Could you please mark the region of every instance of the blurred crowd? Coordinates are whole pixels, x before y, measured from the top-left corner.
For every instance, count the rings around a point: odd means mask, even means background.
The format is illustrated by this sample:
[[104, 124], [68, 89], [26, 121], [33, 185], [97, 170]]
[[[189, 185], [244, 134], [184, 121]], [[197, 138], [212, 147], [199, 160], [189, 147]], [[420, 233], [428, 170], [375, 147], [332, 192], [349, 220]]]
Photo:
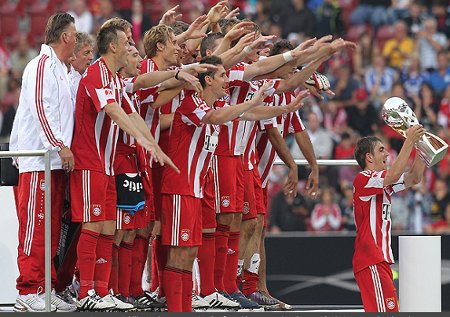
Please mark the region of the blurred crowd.
[[[361, 136], [376, 135], [382, 139], [394, 159], [402, 144], [402, 137], [383, 122], [380, 114], [383, 103], [388, 97], [397, 96], [405, 100], [428, 131], [450, 142], [450, 68], [449, 64], [450, 10], [449, 0], [272, 0], [229, 0], [230, 7], [240, 7], [240, 18], [250, 18], [259, 24], [263, 34], [272, 34], [289, 40], [295, 45], [309, 38], [330, 34], [357, 42], [357, 51], [336, 53], [320, 71], [329, 78], [335, 97], [325, 96], [323, 100], [310, 96], [300, 111], [300, 115], [308, 130], [318, 159], [352, 159], [356, 140]], [[39, 16], [47, 17], [56, 10], [66, 10], [75, 17], [77, 30], [95, 35], [100, 25], [110, 17], [121, 16], [132, 23], [134, 36], [138, 45], [143, 33], [158, 21], [163, 12], [178, 3], [183, 14], [180, 19], [189, 22], [217, 2], [213, 0], [92, 0], [73, 0], [69, 1], [53, 0], [34, 1], [28, 0], [0, 0], [0, 143], [8, 141], [19, 97], [22, 72], [28, 61], [37, 55], [45, 26], [39, 24]], [[304, 195], [304, 181], [308, 173], [308, 167], [300, 166], [297, 198], [287, 200], [280, 190], [286, 175], [284, 166], [275, 166], [271, 174], [270, 195], [272, 206], [269, 218], [269, 232], [306, 230], [311, 231], [326, 231], [355, 230], [352, 207], [352, 181], [358, 170], [357, 166], [320, 167], [320, 198], [312, 201]], [[435, 234], [450, 233], [450, 152], [443, 160], [427, 172], [423, 182], [403, 195], [397, 195], [393, 204], [393, 230]], [[295, 143], [288, 140], [294, 158], [302, 158], [301, 152]]]

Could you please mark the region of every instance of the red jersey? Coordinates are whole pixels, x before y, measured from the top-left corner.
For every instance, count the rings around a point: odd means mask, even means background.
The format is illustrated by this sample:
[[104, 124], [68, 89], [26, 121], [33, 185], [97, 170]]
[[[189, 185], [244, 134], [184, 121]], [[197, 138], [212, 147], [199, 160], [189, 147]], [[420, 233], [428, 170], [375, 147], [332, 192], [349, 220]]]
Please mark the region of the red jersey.
[[[160, 84], [152, 87], [148, 88], [141, 89], [138, 93], [140, 100], [141, 104], [140, 113], [149, 128], [151, 133], [154, 137], [157, 143], [159, 139], [160, 131], [159, 113], [158, 109], [153, 109], [151, 106], [156, 100], [159, 95], [158, 88], [159, 90]], [[155, 62], [151, 59], [143, 59], [141, 66], [141, 74], [158, 71], [158, 68]]]
[[[240, 147], [244, 131], [244, 125], [238, 120], [234, 120], [227, 123], [222, 126], [219, 136], [219, 142], [215, 152], [216, 155], [229, 156], [238, 156], [242, 154], [242, 151]], [[248, 89], [249, 82], [243, 81], [245, 68], [245, 63], [240, 63], [226, 72], [229, 80], [230, 95], [223, 98], [214, 104], [219, 106], [225, 102], [231, 105], [235, 105], [243, 102], [244, 101], [238, 102], [237, 96], [239, 96], [241, 87], [242, 87], [245, 94]], [[242, 96], [239, 100], [245, 100], [245, 95], [243, 99]]]
[[104, 111], [104, 107], [109, 104], [116, 102], [122, 107], [130, 109], [131, 102], [126, 93], [125, 83], [119, 74], [112, 74], [103, 59], [101, 58], [89, 67], [80, 82], [77, 94], [75, 117], [76, 115], [76, 121], [73, 140], [71, 149], [74, 155], [76, 170], [88, 170], [101, 172], [110, 175], [114, 175], [113, 163], [116, 149], [116, 144], [119, 132], [117, 126]]
[[337, 204], [326, 205], [321, 203], [315, 205], [313, 210], [311, 214], [311, 226], [314, 231], [338, 231], [341, 227], [342, 217], [341, 210]]
[[176, 111], [174, 116], [169, 143], [168, 155], [180, 170], [179, 175], [172, 168], [165, 168], [162, 177], [162, 186], [161, 193], [169, 194], [188, 195], [199, 198], [203, 198], [203, 190], [206, 173], [209, 167], [211, 157], [217, 144], [218, 138], [218, 127], [200, 122], [206, 113], [212, 110], [196, 93], [186, 96]]
[[[176, 97], [172, 99], [172, 101], [159, 108], [160, 115], [163, 114], [168, 114], [175, 113], [177, 108], [178, 108], [185, 96], [184, 91], [185, 90], [181, 90], [181, 91]], [[168, 148], [168, 144], [170, 135], [170, 130], [172, 129], [167, 129], [163, 131], [160, 131], [160, 135], [158, 143], [163, 152], [166, 152]]]
[[[273, 163], [276, 157], [276, 153], [271, 144], [265, 130], [276, 127], [284, 139], [289, 134], [305, 131], [305, 127], [297, 112], [290, 112], [292, 113], [285, 114], [269, 120], [259, 121], [259, 130], [256, 137], [256, 147], [258, 167], [259, 173], [261, 178], [262, 188], [266, 188]], [[277, 94], [273, 96], [272, 104], [275, 106], [284, 106], [292, 102], [296, 98], [291, 92], [287, 93]]]
[[393, 253], [391, 247], [391, 195], [405, 189], [403, 174], [395, 184], [384, 187], [383, 183], [387, 170], [379, 171], [368, 170], [360, 172], [355, 178], [353, 185], [353, 201], [355, 222], [357, 230], [353, 260], [353, 268], [356, 273], [370, 266], [381, 262], [394, 263]]
[[439, 110], [438, 112], [438, 116], [437, 120], [440, 125], [446, 128], [450, 127], [450, 100], [447, 98], [443, 98], [440, 104]]
[[[257, 129], [257, 125], [255, 121], [241, 121], [240, 124], [244, 125], [244, 133], [242, 138], [241, 143], [240, 149], [243, 154], [243, 164], [244, 170], [252, 170], [256, 165], [255, 144], [255, 140]], [[268, 97], [264, 101], [266, 106], [273, 106], [273, 96], [280, 82], [279, 80], [271, 80], [269, 81], [263, 80], [259, 81], [253, 81], [249, 83], [248, 88], [248, 92], [245, 101], [251, 100], [255, 94], [266, 82], [270, 82], [270, 86], [266, 93]]]

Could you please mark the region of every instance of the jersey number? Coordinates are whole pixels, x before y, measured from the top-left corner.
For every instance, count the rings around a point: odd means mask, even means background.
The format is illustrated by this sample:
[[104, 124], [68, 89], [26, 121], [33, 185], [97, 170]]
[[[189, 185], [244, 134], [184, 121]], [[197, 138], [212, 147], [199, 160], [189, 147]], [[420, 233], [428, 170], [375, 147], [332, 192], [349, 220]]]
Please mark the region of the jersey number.
[[382, 214], [383, 220], [390, 220], [391, 208], [391, 204], [383, 204], [382, 207]]

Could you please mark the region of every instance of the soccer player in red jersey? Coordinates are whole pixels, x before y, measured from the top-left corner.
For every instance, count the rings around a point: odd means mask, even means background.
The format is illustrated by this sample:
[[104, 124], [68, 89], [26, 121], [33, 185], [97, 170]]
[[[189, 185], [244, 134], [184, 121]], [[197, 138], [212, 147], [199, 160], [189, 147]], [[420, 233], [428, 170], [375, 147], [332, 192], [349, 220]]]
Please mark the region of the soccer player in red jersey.
[[355, 222], [357, 230], [353, 260], [353, 268], [356, 281], [360, 290], [365, 312], [399, 312], [397, 297], [390, 266], [394, 261], [391, 246], [391, 195], [419, 183], [422, 179], [426, 164], [416, 155], [412, 167], [406, 172], [408, 165], [408, 160], [415, 143], [425, 134], [425, 129], [420, 125], [414, 125], [406, 131], [406, 139], [398, 156], [389, 169], [387, 169], [387, 161], [389, 154], [381, 140], [373, 136], [365, 137], [359, 140], [356, 146], [354, 156], [362, 170], [354, 179], [353, 188], [353, 198]]
[[[162, 243], [169, 246], [168, 258], [164, 273], [163, 280], [169, 312], [181, 311], [190, 312], [192, 308], [192, 265], [202, 239], [201, 212], [201, 199], [203, 195], [205, 176], [208, 169], [211, 157], [218, 143], [218, 125], [237, 118], [255, 106], [261, 104], [264, 99], [268, 85], [264, 86], [257, 92], [252, 100], [231, 107], [225, 106], [220, 109], [215, 110], [211, 108], [214, 102], [227, 94], [228, 79], [220, 59], [214, 56], [204, 59], [205, 63], [218, 65], [217, 71], [213, 71], [198, 75], [203, 89], [201, 97], [195, 93], [187, 95], [175, 113], [169, 145], [169, 156], [173, 158], [180, 168], [181, 174], [175, 174], [169, 169], [164, 169], [162, 183], [162, 216], [161, 223]], [[298, 97], [293, 104], [284, 111], [295, 111], [301, 105]]]
[[[155, 155], [157, 159], [173, 166], [172, 162], [161, 151], [148, 131], [139, 115], [126, 115], [122, 107], [126, 106], [126, 91], [142, 84], [141, 80], [134, 81], [132, 85], [127, 85], [116, 71], [127, 65], [127, 57], [129, 53], [129, 44], [124, 29], [116, 25], [111, 25], [101, 29], [97, 38], [97, 43], [101, 58], [88, 68], [87, 72], [81, 80], [77, 95], [76, 119], [77, 123], [73, 138], [75, 165], [75, 170], [70, 177], [72, 210], [72, 219], [83, 223], [77, 250], [79, 262], [80, 280], [80, 300], [77, 304], [80, 309], [102, 309], [115, 307], [114, 300], [109, 297], [108, 286], [111, 267], [112, 245], [116, 216], [116, 195], [113, 164], [118, 133], [117, 127], [134, 137], [136, 142]], [[92, 283], [95, 279], [95, 292], [92, 288]]]

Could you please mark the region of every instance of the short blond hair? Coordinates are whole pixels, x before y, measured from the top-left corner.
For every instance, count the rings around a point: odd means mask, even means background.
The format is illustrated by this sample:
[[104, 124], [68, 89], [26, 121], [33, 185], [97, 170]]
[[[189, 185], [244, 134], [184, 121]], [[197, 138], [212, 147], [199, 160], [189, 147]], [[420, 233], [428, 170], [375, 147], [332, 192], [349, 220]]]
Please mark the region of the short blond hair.
[[120, 28], [125, 30], [130, 29], [131, 31], [132, 27], [131, 23], [126, 20], [121, 18], [116, 17], [114, 18], [109, 19], [102, 24], [101, 28], [104, 28], [112, 25]]
[[151, 58], [157, 55], [157, 43], [166, 44], [169, 39], [171, 34], [174, 34], [173, 30], [170, 26], [164, 25], [159, 25], [151, 28], [145, 32], [143, 40], [145, 53], [148, 58]]

